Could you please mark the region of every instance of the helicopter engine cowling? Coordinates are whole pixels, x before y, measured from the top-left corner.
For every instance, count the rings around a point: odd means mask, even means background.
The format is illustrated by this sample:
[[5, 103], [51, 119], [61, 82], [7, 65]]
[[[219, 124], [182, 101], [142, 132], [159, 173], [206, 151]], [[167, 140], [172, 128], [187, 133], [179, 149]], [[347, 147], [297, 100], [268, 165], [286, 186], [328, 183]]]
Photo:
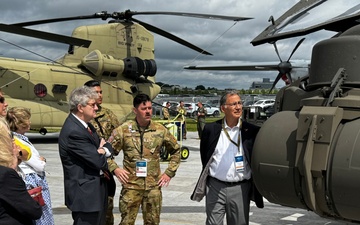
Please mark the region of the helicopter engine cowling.
[[96, 76], [105, 76], [116, 77], [120, 74], [122, 74], [127, 78], [135, 80], [143, 75], [145, 78], [149, 76], [155, 76], [157, 69], [156, 63], [154, 59], [149, 59], [143, 60], [137, 57], [130, 57], [123, 59], [115, 59], [112, 55], [102, 54], [99, 50], [95, 50], [86, 55], [82, 60], [82, 65], [92, 73]]
[[308, 89], [314, 89], [325, 86], [329, 86], [332, 81], [334, 75], [338, 70], [340, 68], [345, 68], [347, 73], [347, 78], [344, 83], [346, 86], [359, 87], [360, 83], [358, 73], [360, 69], [360, 25], [357, 25], [344, 32], [338, 37], [321, 41], [314, 45], [312, 53], [311, 61], [310, 74], [316, 74], [316, 76], [310, 76]]
[[360, 119], [347, 121], [342, 119], [344, 110], [338, 107], [329, 107], [325, 111], [322, 107], [312, 106], [305, 106], [299, 111], [284, 111], [276, 113], [263, 124], [256, 139], [252, 156], [252, 169], [254, 181], [260, 193], [270, 202], [286, 206], [301, 208], [313, 211], [319, 215], [325, 217], [360, 222], [360, 193], [358, 189], [360, 182], [358, 178], [360, 174], [360, 130]]

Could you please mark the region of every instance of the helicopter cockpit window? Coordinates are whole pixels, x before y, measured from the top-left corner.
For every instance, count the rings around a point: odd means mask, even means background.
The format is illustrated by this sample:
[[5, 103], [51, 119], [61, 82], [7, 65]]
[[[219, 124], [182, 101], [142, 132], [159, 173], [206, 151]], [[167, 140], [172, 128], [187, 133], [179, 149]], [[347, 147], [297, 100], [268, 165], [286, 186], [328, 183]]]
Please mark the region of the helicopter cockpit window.
[[37, 84], [34, 87], [34, 93], [37, 97], [42, 98], [46, 96], [47, 94], [47, 89], [45, 85], [41, 83]]
[[68, 86], [67, 85], [55, 84], [54, 83], [52, 90], [53, 93], [64, 94], [66, 91]]

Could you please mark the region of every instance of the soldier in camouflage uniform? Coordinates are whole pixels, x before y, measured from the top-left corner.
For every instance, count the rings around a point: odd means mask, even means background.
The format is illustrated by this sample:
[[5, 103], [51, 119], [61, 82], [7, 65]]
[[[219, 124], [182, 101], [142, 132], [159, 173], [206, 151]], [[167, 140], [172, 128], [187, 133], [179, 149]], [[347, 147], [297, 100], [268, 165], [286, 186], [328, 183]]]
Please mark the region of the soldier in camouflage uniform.
[[169, 120], [170, 118], [169, 110], [170, 104], [170, 102], [167, 102], [165, 108], [164, 106], [162, 110], [163, 112], [163, 119], [165, 120]]
[[207, 112], [206, 108], [204, 107], [203, 106], [202, 102], [198, 102], [197, 107], [198, 105], [197, 114], [197, 129], [199, 137], [200, 138], [201, 138], [202, 132], [204, 128], [205, 124], [205, 119]]
[[[109, 109], [101, 106], [102, 102], [102, 90], [99, 81], [94, 80], [90, 80], [83, 85], [93, 88], [97, 93], [99, 97], [96, 101], [98, 108], [96, 112], [96, 117], [89, 122], [95, 127], [98, 136], [108, 140], [111, 135], [111, 133], [116, 127], [120, 126], [120, 122], [114, 113]], [[114, 225], [113, 206], [113, 200], [116, 189], [116, 182], [112, 179], [108, 186], [108, 206], [106, 216], [106, 225]], [[119, 167], [113, 158], [108, 158], [108, 167], [110, 172], [114, 174], [118, 172]]]
[[[161, 188], [168, 185], [172, 177], [174, 177], [180, 163], [180, 147], [173, 135], [161, 124], [151, 121], [152, 115], [152, 106], [151, 99], [145, 94], [139, 94], [134, 99], [133, 103], [134, 107], [133, 111], [136, 115], [135, 120], [128, 121], [123, 124], [114, 130], [109, 140], [114, 148], [114, 154], [116, 155], [122, 150], [124, 155], [123, 162], [123, 167], [121, 170], [121, 174], [117, 177], [121, 182], [123, 186], [120, 197], [119, 204], [119, 209], [121, 213], [121, 221], [120, 225], [134, 225], [140, 205], [142, 209], [143, 217], [145, 225], [155, 225], [160, 223], [160, 215], [162, 203], [162, 195]], [[171, 156], [167, 169], [162, 173], [160, 169], [160, 149], [164, 146]]]
[[[179, 115], [178, 120], [183, 121], [182, 127], [182, 131], [183, 139], [186, 139], [186, 132], [187, 134], [186, 127], [186, 116], [185, 118], [187, 111], [185, 107], [184, 108], [184, 103], [185, 102], [181, 101], [180, 100], [179, 105], [177, 108], [177, 111]], [[181, 136], [179, 135], [178, 135], [179, 137]]]

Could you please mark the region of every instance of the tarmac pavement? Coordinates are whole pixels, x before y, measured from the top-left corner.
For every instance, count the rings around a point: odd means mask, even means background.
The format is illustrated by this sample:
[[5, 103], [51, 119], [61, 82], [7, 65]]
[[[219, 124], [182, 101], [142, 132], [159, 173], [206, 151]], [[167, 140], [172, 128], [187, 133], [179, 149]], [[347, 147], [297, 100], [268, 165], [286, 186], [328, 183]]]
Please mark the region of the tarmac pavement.
[[[187, 132], [187, 140], [183, 140], [182, 145], [190, 149], [190, 154], [188, 159], [182, 161], [176, 175], [171, 181], [168, 187], [162, 189], [163, 193], [163, 203], [160, 224], [165, 225], [194, 225], [205, 224], [205, 199], [200, 202], [195, 202], [190, 200], [190, 196], [196, 184], [201, 168], [201, 164], [199, 152], [199, 145], [200, 141], [197, 136], [197, 132]], [[40, 139], [36, 139], [37, 135], [29, 134], [31, 140], [40, 153], [47, 159], [47, 180], [50, 188], [55, 225], [68, 225], [72, 224], [71, 213], [64, 204], [63, 171], [58, 151], [57, 139], [56, 134], [43, 137]], [[251, 203], [250, 214], [250, 225], [295, 225], [299, 224], [324, 225], [338, 225], [353, 224], [339, 221], [335, 221], [321, 218], [312, 212], [304, 210], [285, 207], [270, 203], [265, 200], [265, 209], [258, 209], [253, 202]], [[119, 200], [119, 195], [121, 188], [121, 184], [117, 180], [117, 188], [114, 200], [114, 210], [115, 224], [119, 224], [120, 220], [120, 215], [118, 206]], [[139, 225], [143, 224], [142, 215], [140, 211], [135, 224]], [[115, 159], [121, 167], [122, 164], [122, 154], [120, 153]], [[167, 166], [167, 162], [161, 162], [162, 172]]]
[[[188, 147], [190, 151], [189, 159], [183, 160], [178, 170], [176, 175], [171, 181], [168, 187], [163, 188], [163, 204], [161, 218], [161, 224], [167, 225], [174, 224], [203, 224], [205, 219], [205, 213], [204, 202], [194, 202], [190, 200], [190, 196], [196, 183], [199, 174], [201, 170], [200, 158], [198, 149], [200, 141], [197, 137], [197, 132], [188, 132], [188, 139], [181, 142], [182, 146]], [[49, 185], [52, 202], [53, 212], [56, 225], [68, 225], [72, 223], [71, 213], [64, 204], [63, 172], [58, 150], [56, 135], [45, 136], [38, 139], [39, 135], [27, 134], [38, 150], [47, 160], [47, 180]], [[116, 179], [117, 183], [116, 194], [114, 198], [114, 210], [115, 224], [119, 224], [120, 220], [120, 215], [118, 206], [119, 202], [119, 193], [121, 189], [121, 184]], [[143, 224], [141, 211], [136, 221], [136, 225]], [[122, 166], [122, 154], [120, 153], [116, 158], [117, 163]], [[162, 172], [167, 166], [168, 162], [161, 162]]]

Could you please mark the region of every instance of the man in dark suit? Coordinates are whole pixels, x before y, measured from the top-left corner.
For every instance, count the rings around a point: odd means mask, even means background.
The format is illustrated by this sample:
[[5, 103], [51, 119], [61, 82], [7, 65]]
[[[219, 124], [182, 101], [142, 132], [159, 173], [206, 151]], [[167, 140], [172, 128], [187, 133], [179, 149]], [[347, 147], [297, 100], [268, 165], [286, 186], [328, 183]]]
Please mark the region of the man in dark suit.
[[233, 90], [224, 94], [220, 100], [221, 109], [225, 114], [224, 119], [205, 125], [202, 135], [200, 145], [200, 152], [203, 169], [191, 199], [199, 202], [206, 195], [206, 212], [207, 216], [206, 223], [208, 225], [223, 224], [224, 217], [226, 214], [227, 224], [245, 225], [249, 224], [249, 219], [250, 199], [254, 200], [259, 209], [263, 207], [263, 201], [262, 197], [252, 182], [251, 173], [251, 155], [253, 146], [259, 127], [253, 125], [241, 120], [242, 110], [242, 104], [241, 99], [238, 93]]
[[72, 91], [69, 101], [70, 113], [65, 122], [60, 133], [59, 140], [59, 150], [64, 172], [65, 204], [72, 212], [72, 216], [75, 224], [88, 225], [101, 225], [105, 223], [105, 219], [107, 204], [107, 179], [109, 179], [107, 160], [112, 154], [112, 147], [102, 139], [100, 140], [93, 126], [88, 122], [96, 116], [97, 107], [96, 102], [98, 96], [96, 92], [90, 88], [83, 86]]

